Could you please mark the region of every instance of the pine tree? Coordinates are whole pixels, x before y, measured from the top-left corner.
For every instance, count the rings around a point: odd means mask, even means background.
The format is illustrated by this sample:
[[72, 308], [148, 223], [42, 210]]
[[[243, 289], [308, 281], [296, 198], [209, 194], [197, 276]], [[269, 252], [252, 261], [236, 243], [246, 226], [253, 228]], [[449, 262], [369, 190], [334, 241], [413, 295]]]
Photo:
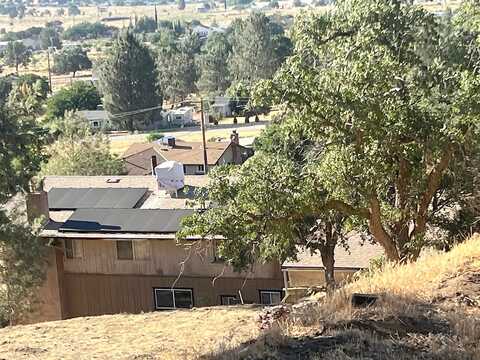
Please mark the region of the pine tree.
[[[99, 65], [98, 69], [100, 89], [104, 96], [104, 106], [112, 115], [142, 110], [162, 105], [162, 97], [156, 86], [157, 73], [154, 60], [148, 48], [130, 31], [124, 31], [117, 38], [109, 55]], [[146, 111], [127, 116], [117, 117], [116, 121], [118, 125], [131, 131], [141, 128], [151, 121], [155, 112], [151, 111]]]
[[228, 61], [231, 51], [231, 47], [226, 36], [222, 33], [213, 33], [207, 40], [201, 54], [198, 58], [198, 66], [201, 73], [197, 86], [203, 92], [210, 94], [223, 95], [230, 85], [230, 75], [228, 66], [229, 62]]

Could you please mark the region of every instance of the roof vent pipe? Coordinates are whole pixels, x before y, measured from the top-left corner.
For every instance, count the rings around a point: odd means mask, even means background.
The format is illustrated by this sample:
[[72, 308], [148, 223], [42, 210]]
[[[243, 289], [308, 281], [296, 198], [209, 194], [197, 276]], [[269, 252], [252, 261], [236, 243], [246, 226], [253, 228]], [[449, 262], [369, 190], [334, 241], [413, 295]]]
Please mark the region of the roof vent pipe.
[[151, 170], [152, 176], [155, 176], [155, 168], [157, 167], [158, 163], [157, 164], [157, 159], [156, 155], [152, 155], [151, 160]]

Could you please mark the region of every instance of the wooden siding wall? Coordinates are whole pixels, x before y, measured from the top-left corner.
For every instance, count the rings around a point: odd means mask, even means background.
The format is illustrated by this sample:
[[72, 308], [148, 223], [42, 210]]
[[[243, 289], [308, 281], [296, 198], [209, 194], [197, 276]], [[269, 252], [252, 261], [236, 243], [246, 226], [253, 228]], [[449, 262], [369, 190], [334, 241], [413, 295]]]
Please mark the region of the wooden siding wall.
[[[118, 260], [116, 253], [116, 242], [111, 240], [89, 240], [73, 240], [81, 242], [81, 257], [73, 259], [65, 259], [64, 270], [69, 273], [118, 274], [135, 274], [165, 276], [177, 276], [181, 269], [181, 262], [185, 261], [183, 276], [214, 277], [222, 273], [222, 277], [243, 277], [247, 274], [238, 275], [229, 267], [225, 267], [223, 263], [213, 263], [213, 248], [210, 243], [206, 241], [201, 244], [180, 246], [173, 240], [133, 240], [135, 260]], [[249, 275], [250, 278], [267, 278], [282, 279], [279, 263], [257, 264]]]
[[[142, 276], [138, 275], [117, 275], [79, 274], [65, 273], [65, 284], [66, 317], [72, 317], [107, 314], [148, 312], [154, 310], [154, 300], [153, 287], [171, 287], [177, 277]], [[220, 305], [220, 295], [238, 295], [238, 290], [242, 288], [242, 295], [245, 303], [259, 303], [259, 290], [276, 289], [282, 289], [284, 283], [279, 279], [248, 279], [245, 283], [245, 278], [219, 278], [212, 285], [212, 278], [182, 276], [176, 284], [175, 288], [193, 288], [194, 307], [203, 306]]]

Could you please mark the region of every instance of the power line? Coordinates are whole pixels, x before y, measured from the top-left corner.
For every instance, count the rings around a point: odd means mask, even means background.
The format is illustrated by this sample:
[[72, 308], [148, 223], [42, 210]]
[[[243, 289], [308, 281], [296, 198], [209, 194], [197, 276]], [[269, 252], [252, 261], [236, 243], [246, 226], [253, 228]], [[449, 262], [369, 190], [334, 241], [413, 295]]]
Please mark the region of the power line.
[[[161, 109], [164, 107], [161, 105], [155, 107], [139, 109], [121, 113], [111, 114], [109, 115], [109, 119], [116, 119], [135, 115], [144, 113], [156, 110]], [[207, 101], [214, 101], [217, 99], [207, 98], [203, 98], [199, 100], [187, 100], [180, 102], [180, 104], [187, 103], [195, 103], [202, 104], [202, 102]], [[248, 97], [236, 97], [234, 98], [228, 98], [229, 101], [242, 100], [249, 100], [252, 98]]]

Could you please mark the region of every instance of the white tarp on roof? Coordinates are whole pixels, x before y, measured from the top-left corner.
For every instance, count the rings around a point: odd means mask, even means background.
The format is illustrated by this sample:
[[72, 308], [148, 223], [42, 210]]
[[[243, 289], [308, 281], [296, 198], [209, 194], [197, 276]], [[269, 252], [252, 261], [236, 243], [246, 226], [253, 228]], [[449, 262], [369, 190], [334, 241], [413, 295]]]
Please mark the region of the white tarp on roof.
[[166, 161], [155, 167], [155, 174], [159, 189], [164, 189], [168, 191], [176, 191], [182, 189], [184, 186], [184, 179], [185, 177], [182, 164], [178, 162], [174, 161]]

